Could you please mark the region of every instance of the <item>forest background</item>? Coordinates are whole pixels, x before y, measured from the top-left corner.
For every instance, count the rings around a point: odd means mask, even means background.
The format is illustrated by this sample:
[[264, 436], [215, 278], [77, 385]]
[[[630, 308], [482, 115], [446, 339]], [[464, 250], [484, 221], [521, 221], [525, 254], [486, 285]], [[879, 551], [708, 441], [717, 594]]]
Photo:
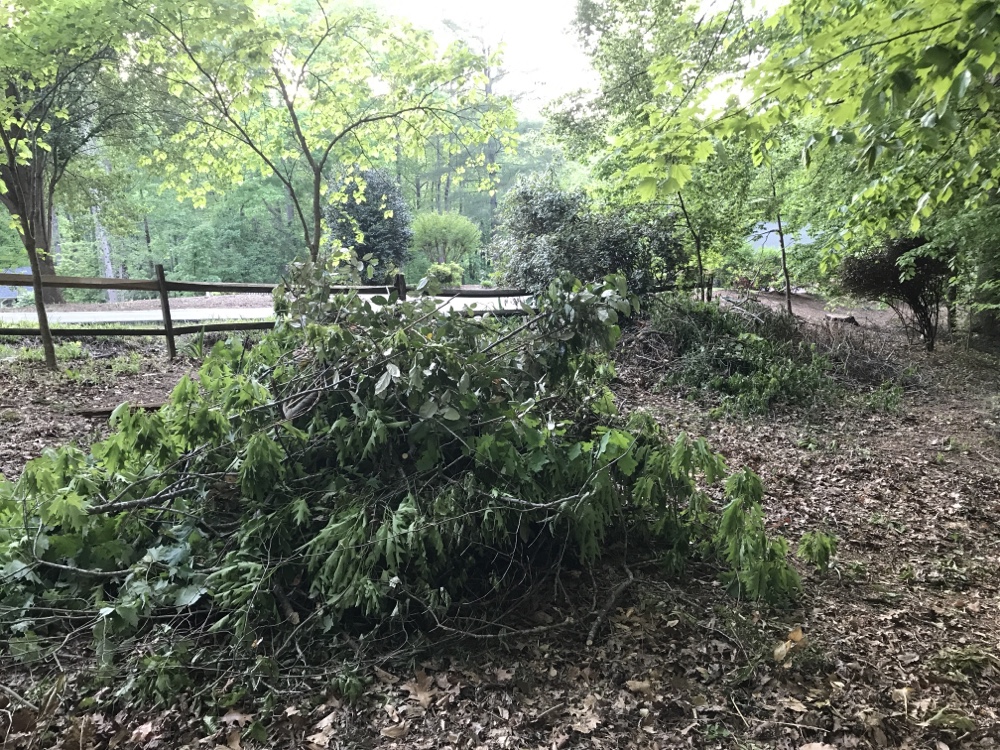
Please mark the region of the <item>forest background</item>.
[[[934, 266], [951, 324], [995, 335], [997, 298], [995, 118], [995, 6], [988, 2], [951, 4], [883, 2], [855, 8], [849, 3], [768, 7], [645, 0], [580, 0], [572, 26], [599, 79], [594, 87], [560, 96], [535, 117], [519, 113], [518, 96], [501, 94], [506, 73], [502, 40], [446, 21], [437, 36], [365, 5], [290, 3], [255, 5], [231, 0], [146, 7], [130, 2], [49, 0], [10, 10], [3, 195], [12, 220], [0, 228], [0, 268], [26, 268], [36, 248], [43, 274], [149, 278], [158, 263], [176, 280], [276, 282], [297, 257], [354, 255], [350, 268], [375, 279], [401, 271], [414, 280], [431, 273], [446, 282], [541, 286], [564, 269], [590, 281], [620, 271], [636, 286], [681, 280], [782, 288], [811, 285], [831, 295], [852, 292], [893, 302], [893, 294], [845, 283], [843, 259], [870, 254], [904, 237], [904, 244], [887, 251], [900, 282]], [[117, 299], [122, 292], [66, 291], [69, 300]], [[882, 37], [884, 23], [899, 25], [899, 35]]]

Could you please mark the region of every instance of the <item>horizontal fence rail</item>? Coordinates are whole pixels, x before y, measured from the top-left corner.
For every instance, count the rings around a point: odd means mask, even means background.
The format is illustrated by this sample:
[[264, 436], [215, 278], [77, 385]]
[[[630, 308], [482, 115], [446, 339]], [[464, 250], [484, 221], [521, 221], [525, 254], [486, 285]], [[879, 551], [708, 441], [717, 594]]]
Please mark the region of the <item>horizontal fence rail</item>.
[[[179, 292], [236, 294], [241, 293], [272, 294], [277, 284], [175, 281], [166, 279], [162, 266], [156, 265], [156, 279], [120, 279], [96, 277], [42, 276], [42, 287], [93, 290], [145, 291], [157, 293], [160, 301], [162, 318], [162, 327], [140, 326], [50, 327], [51, 334], [56, 337], [161, 336], [166, 339], [168, 355], [172, 360], [176, 355], [176, 336], [201, 333], [264, 330], [274, 329], [275, 321], [255, 321], [223, 322], [173, 325], [168, 295]], [[363, 295], [387, 295], [396, 291], [403, 300], [408, 292], [415, 291], [417, 287], [407, 286], [403, 277], [399, 274], [393, 284], [345, 286], [330, 286], [330, 294], [357, 293]], [[478, 289], [444, 288], [435, 296], [453, 298], [488, 299], [525, 297], [530, 293], [523, 289]], [[25, 274], [0, 273], [0, 286], [15, 287], [33, 287], [32, 276]], [[0, 324], [0, 336], [38, 336], [38, 327], [5, 327]], [[525, 314], [521, 309], [472, 310], [475, 315], [489, 314], [500, 317]]]
[[[117, 279], [93, 277], [42, 276], [42, 288], [59, 288], [101, 290], [143, 291], [160, 292], [159, 280], [131, 279]], [[167, 292], [194, 292], [235, 294], [242, 293], [271, 294], [278, 284], [225, 282], [198, 282], [166, 280]], [[444, 288], [435, 296], [469, 298], [523, 297], [531, 293], [526, 289], [486, 289]], [[356, 285], [330, 286], [331, 293], [387, 294], [400, 289], [396, 285]], [[0, 286], [23, 287], [32, 287], [32, 277], [27, 274], [0, 273]], [[416, 291], [416, 286], [405, 286], [407, 292]]]
[[[182, 335], [215, 332], [266, 330], [274, 328], [274, 321], [242, 321], [173, 325], [168, 295], [178, 292], [272, 294], [278, 284], [173, 281], [166, 278], [163, 266], [156, 265], [156, 279], [122, 279], [95, 277], [42, 276], [42, 287], [94, 290], [146, 291], [158, 293], [163, 321], [161, 327], [145, 327], [139, 326], [50, 328], [51, 335], [58, 337], [151, 336], [166, 338], [168, 356], [172, 359], [176, 356], [175, 337]], [[433, 296], [441, 298], [484, 299], [518, 298], [529, 296], [530, 292], [524, 289], [485, 289], [445, 288]], [[394, 283], [390, 285], [329, 286], [330, 294], [355, 292], [364, 296], [398, 293], [400, 299], [405, 299], [407, 292], [416, 291], [417, 287], [407, 286], [403, 275], [397, 275]], [[0, 273], [0, 286], [15, 287], [33, 287], [32, 276], [27, 274]], [[520, 309], [501, 308], [493, 310], [476, 309], [466, 312], [471, 315], [489, 315], [497, 317], [521, 316], [526, 313]], [[0, 336], [38, 336], [38, 327], [4, 327], [0, 324]], [[702, 288], [701, 284], [685, 285], [674, 284], [651, 289], [651, 293]], [[711, 290], [709, 281], [704, 286]]]

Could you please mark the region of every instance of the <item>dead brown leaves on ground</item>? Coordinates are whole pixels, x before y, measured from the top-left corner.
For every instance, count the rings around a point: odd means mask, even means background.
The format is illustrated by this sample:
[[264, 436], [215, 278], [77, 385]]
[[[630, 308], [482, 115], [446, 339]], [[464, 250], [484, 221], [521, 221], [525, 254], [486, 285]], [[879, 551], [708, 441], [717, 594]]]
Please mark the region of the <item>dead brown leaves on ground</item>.
[[[587, 623], [525, 637], [491, 641], [417, 642], [368, 668], [362, 698], [348, 703], [317, 678], [308, 691], [287, 689], [267, 721], [268, 739], [253, 738], [254, 715], [125, 707], [113, 714], [86, 710], [67, 694], [47, 717], [0, 695], [0, 735], [10, 748], [259, 748], [263, 747], [330, 748], [722, 748], [800, 750], [843, 748], [1000, 748], [1000, 533], [1000, 435], [991, 427], [989, 405], [1000, 389], [995, 360], [946, 351], [916, 362], [929, 375], [926, 390], [908, 395], [898, 413], [876, 413], [856, 408], [825, 414], [786, 413], [766, 419], [712, 421], [693, 405], [666, 393], [659, 397], [624, 367], [618, 396], [627, 407], [647, 407], [671, 430], [703, 435], [736, 466], [749, 465], [761, 474], [767, 489], [766, 510], [773, 530], [795, 543], [806, 530], [825, 529], [841, 539], [834, 569], [821, 575], [802, 566], [806, 590], [795, 609], [776, 612], [730, 598], [722, 591], [712, 570], [689, 570], [682, 580], [665, 577], [654, 564], [635, 566], [636, 583], [623, 591], [593, 648], [586, 648]], [[28, 379], [8, 401], [31, 425], [8, 433], [2, 449], [4, 472], [63, 432], [44, 433], [42, 414], [60, 414], [59, 407], [31, 402], [43, 381]], [[562, 592], [537, 609], [555, 623], [572, 611], [590, 612], [594, 598], [588, 575], [565, 576]], [[622, 582], [618, 567], [596, 572], [600, 600]], [[23, 679], [13, 686], [40, 704], [45, 695]], [[149, 382], [179, 377], [180, 371], [152, 367]], [[141, 380], [106, 393], [141, 392]], [[66, 393], [66, 399], [95, 399], [100, 393]], [[80, 438], [95, 426], [73, 427]], [[58, 403], [58, 389], [43, 397]]]

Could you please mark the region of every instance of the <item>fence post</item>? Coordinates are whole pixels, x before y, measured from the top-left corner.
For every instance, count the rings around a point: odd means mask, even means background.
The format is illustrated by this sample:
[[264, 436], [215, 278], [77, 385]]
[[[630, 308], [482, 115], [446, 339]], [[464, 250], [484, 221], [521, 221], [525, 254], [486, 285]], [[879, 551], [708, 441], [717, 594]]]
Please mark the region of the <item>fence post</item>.
[[406, 294], [407, 290], [405, 278], [403, 274], [396, 274], [394, 282], [395, 290], [397, 291], [398, 301], [406, 301]]
[[162, 264], [155, 264], [155, 270], [158, 284], [161, 308], [167, 345], [168, 355], [171, 360], [176, 359], [176, 349], [169, 303], [168, 289], [165, 276], [165, 272]]

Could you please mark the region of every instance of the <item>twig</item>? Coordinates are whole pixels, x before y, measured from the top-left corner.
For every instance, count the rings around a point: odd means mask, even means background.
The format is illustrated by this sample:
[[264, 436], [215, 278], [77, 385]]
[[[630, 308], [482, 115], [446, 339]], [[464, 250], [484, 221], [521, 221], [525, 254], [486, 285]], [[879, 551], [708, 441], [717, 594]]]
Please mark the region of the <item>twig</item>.
[[635, 581], [634, 576], [626, 564], [623, 568], [629, 577], [626, 580], [618, 584], [612, 591], [604, 607], [598, 614], [588, 634], [586, 644], [589, 648], [592, 646], [598, 630], [607, 617], [618, 598], [625, 589]]
[[573, 624], [575, 620], [571, 615], [561, 622], [524, 629], [511, 629], [493, 633], [475, 633], [446, 625], [436, 618], [435, 626], [444, 631], [456, 634], [464, 638], [483, 640], [491, 640], [514, 636], [522, 636], [538, 634], [562, 628]]
[[22, 696], [10, 688], [0, 683], [0, 692], [2, 692], [12, 699], [17, 701], [37, 713], [39, 711], [39, 707]]
[[129, 501], [111, 502], [105, 504], [93, 506], [87, 509], [88, 516], [110, 512], [117, 512], [154, 506], [163, 501], [177, 498], [195, 489], [195, 484], [184, 477], [172, 487], [163, 490], [152, 496]]
[[536, 724], [548, 715], [565, 707], [565, 703], [560, 702], [544, 710], [529, 720], [529, 724]]
[[276, 599], [282, 613], [291, 624], [296, 625], [300, 624], [300, 617], [291, 604], [280, 584], [276, 582], [272, 585], [272, 591]]
[[131, 568], [111, 571], [105, 571], [81, 568], [43, 560], [36, 557], [35, 562], [40, 565], [72, 573], [78, 575], [102, 578], [113, 578], [133, 572]]
[[722, 296], [721, 299], [725, 300], [730, 305], [748, 316], [753, 318], [762, 324], [765, 322], [762, 318], [743, 307], [736, 301], [729, 297]]

